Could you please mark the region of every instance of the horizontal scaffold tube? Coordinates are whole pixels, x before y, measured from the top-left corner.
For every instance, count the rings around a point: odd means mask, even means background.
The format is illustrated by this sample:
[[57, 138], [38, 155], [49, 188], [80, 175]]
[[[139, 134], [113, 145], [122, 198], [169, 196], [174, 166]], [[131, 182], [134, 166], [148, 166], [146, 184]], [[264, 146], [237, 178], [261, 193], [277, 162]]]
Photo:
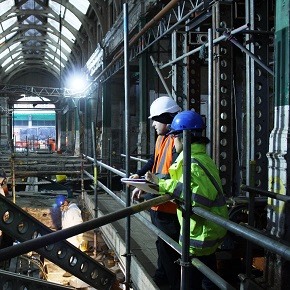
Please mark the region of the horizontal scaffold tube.
[[[219, 289], [226, 290], [235, 290], [235, 288], [233, 287], [216, 273], [198, 259], [198, 257], [192, 257], [191, 260], [193, 266], [195, 267], [207, 277], [216, 285], [217, 285]], [[151, 230], [163, 240], [171, 247], [174, 249], [181, 255], [181, 248], [180, 244], [175, 241], [155, 226], [153, 224], [140, 214], [136, 214], [137, 218], [142, 222]]]
[[217, 224], [218, 224], [230, 231], [260, 246], [265, 248], [270, 251], [279, 255], [288, 260], [290, 260], [290, 247], [287, 246], [263, 234], [236, 223], [228, 220], [222, 217], [212, 213], [204, 209], [197, 207], [192, 208], [193, 213], [194, 213]]
[[[161, 204], [172, 199], [172, 195], [166, 194], [155, 198], [120, 210], [95, 219], [90, 220], [78, 225], [42, 236], [35, 239], [26, 241], [22, 243], [0, 250], [0, 261], [24, 254], [31, 251], [35, 251], [40, 248], [49, 245], [76, 235], [102, 226], [142, 211], [154, 206]], [[231, 221], [198, 207], [193, 207], [192, 212], [202, 217], [212, 221], [220, 225], [230, 231], [270, 251], [279, 255], [288, 260], [290, 260], [290, 247], [287, 246], [263, 234]]]
[[244, 191], [246, 191], [252, 194], [257, 194], [272, 198], [286, 202], [290, 202], [290, 196], [288, 196], [281, 194], [270, 191], [263, 190], [259, 188], [255, 187], [251, 187], [243, 184], [242, 183], [241, 188]]
[[172, 199], [172, 196], [166, 194], [156, 198], [131, 206], [95, 219], [90, 220], [78, 225], [74, 226], [41, 236], [34, 239], [23, 242], [19, 244], [8, 247], [0, 250], [0, 261], [1, 261], [27, 253], [31, 251], [37, 251], [37, 249], [41, 248], [76, 235], [86, 232], [118, 220], [137, 213], [147, 209], [153, 206], [159, 205]]

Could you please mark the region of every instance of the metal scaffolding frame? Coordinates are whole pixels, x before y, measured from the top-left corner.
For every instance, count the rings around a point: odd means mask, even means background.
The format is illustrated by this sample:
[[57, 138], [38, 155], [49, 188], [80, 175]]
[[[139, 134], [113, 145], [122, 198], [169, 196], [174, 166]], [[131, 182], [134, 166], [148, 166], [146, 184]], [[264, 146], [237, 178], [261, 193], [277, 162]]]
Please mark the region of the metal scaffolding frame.
[[[140, 32], [130, 39], [127, 52], [130, 61], [134, 60], [137, 56], [141, 54], [154, 44], [177, 28], [181, 24], [185, 23], [188, 18], [197, 10], [205, 7], [205, 1], [201, 1], [195, 5], [190, 1], [182, 1], [172, 0], [150, 21], [142, 28]], [[95, 77], [93, 82], [104, 82], [124, 67], [124, 51], [123, 49], [115, 54], [111, 62]], [[192, 7], [188, 10], [184, 9], [184, 6], [189, 4]], [[88, 87], [88, 92], [90, 92], [90, 87]], [[93, 83], [91, 85], [94, 91]]]
[[[41, 255], [93, 287], [100, 289], [110, 289], [115, 280], [115, 274], [108, 269], [68, 242], [64, 240], [74, 235], [66, 235], [64, 230], [54, 232], [12, 202], [0, 194], [0, 227], [2, 231], [20, 242], [20, 248], [24, 249], [21, 254], [17, 250], [17, 244], [0, 250], [1, 254], [1, 261], [26, 253], [30, 252], [30, 251], [25, 244], [31, 245], [33, 249]], [[56, 237], [49, 240], [49, 235], [53, 234], [57, 233]], [[42, 246], [38, 243], [42, 240], [43, 244]]]
[[[179, 1], [178, 10], [173, 10], [177, 20], [173, 25], [169, 19], [170, 18], [165, 18], [167, 22], [165, 24], [160, 21], [160, 25], [157, 26], [157, 30], [151, 29], [151, 22], [129, 43], [129, 48], [127, 48], [123, 51], [119, 52], [113, 60], [95, 79], [96, 82], [101, 80], [103, 83], [122, 68], [124, 67], [125, 62], [122, 56], [129, 57], [130, 55], [130, 61], [134, 59], [152, 45], [159, 40], [165, 35], [174, 30], [177, 24], [180, 24], [185, 22], [189, 15], [190, 14], [184, 14]], [[216, 44], [223, 40], [228, 40], [242, 50], [248, 56], [248, 62], [252, 64], [250, 70], [254, 71], [253, 61], [257, 63], [271, 75], [273, 75], [273, 71], [255, 56], [252, 50], [247, 50], [231, 37], [233, 34], [241, 32], [248, 27], [248, 23], [240, 28], [232, 30], [230, 33], [227, 31], [215, 31], [219, 33], [223, 33], [223, 35], [217, 38], [213, 39], [209, 32], [209, 42], [190, 51], [165, 64], [162, 63], [158, 64], [154, 61], [155, 68], [159, 70], [160, 79], [162, 77], [160, 70], [173, 65], [187, 57], [192, 55], [207, 47], [208, 47], [209, 51], [213, 44]], [[264, 247], [288, 260], [289, 260], [289, 248], [284, 246], [277, 242], [261, 234], [244, 227], [238, 227], [221, 219], [212, 216], [199, 209], [194, 209], [195, 213], [206, 218], [216, 221], [236, 233], [249, 239], [250, 241], [255, 242]], [[201, 4], [198, 6], [190, 10], [192, 14], [194, 12], [199, 8]], [[129, 273], [126, 275], [127, 287], [129, 286]], [[173, 9], [173, 7], [177, 2], [171, 1], [170, 9]], [[254, 158], [256, 150], [248, 153]], [[212, 65], [213, 59], [209, 59], [209, 67]], [[247, 88], [254, 94], [255, 88]], [[250, 191], [250, 187], [244, 187], [241, 189]], [[130, 254], [130, 246], [129, 246], [126, 254]], [[250, 116], [254, 116], [253, 112], [248, 112]], [[154, 39], [153, 42], [149, 41], [153, 35]], [[126, 163], [127, 163], [126, 167], [128, 170], [128, 158]], [[163, 16], [163, 12], [157, 17]], [[130, 229], [130, 225], [128, 225], [128, 232]], [[249, 74], [247, 77], [252, 78]], [[79, 227], [76, 231], [80, 231]], [[129, 154], [126, 151], [126, 156]], [[256, 191], [261, 194], [261, 191]], [[102, 187], [100, 183], [97, 184]], [[289, 200], [282, 200], [287, 202]], [[251, 117], [247, 120], [250, 121]], [[249, 174], [250, 170], [246, 173]], [[212, 128], [209, 129], [211, 132]], [[248, 134], [252, 136], [249, 132]]]

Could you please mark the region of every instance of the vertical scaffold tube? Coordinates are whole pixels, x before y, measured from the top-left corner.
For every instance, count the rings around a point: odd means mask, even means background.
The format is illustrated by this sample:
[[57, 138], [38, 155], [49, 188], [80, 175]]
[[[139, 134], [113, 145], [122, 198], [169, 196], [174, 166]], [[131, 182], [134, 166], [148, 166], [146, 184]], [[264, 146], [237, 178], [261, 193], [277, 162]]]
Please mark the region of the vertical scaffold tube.
[[[130, 84], [129, 73], [129, 46], [128, 33], [129, 35], [128, 26], [128, 4], [124, 2], [123, 6], [124, 30], [124, 78], [125, 100], [125, 137], [126, 135], [125, 143], [125, 147], [126, 155], [125, 159], [126, 165], [126, 176], [128, 177], [130, 173], [129, 172], [130, 165], [129, 164], [130, 158], [129, 147], [130, 143], [129, 124], [129, 101], [128, 103], [129, 95], [129, 88]], [[126, 282], [126, 290], [130, 290], [131, 279], [130, 275], [131, 269], [131, 240], [130, 236], [131, 226], [131, 217], [127, 215], [126, 222], [126, 231], [125, 235], [126, 245], [126, 271], [125, 275], [126, 279], [125, 284]], [[129, 187], [126, 186], [126, 207], [130, 207], [130, 194]]]
[[185, 210], [183, 214], [182, 235], [183, 239], [182, 244], [181, 269], [181, 290], [186, 290], [189, 286], [189, 272], [191, 263], [190, 260], [190, 255], [189, 251], [190, 243], [189, 244], [190, 238], [190, 226], [191, 204], [191, 192], [190, 188], [191, 174], [190, 166], [191, 162], [191, 132], [185, 129], [183, 132], [184, 159], [183, 170], [183, 189], [185, 206]]

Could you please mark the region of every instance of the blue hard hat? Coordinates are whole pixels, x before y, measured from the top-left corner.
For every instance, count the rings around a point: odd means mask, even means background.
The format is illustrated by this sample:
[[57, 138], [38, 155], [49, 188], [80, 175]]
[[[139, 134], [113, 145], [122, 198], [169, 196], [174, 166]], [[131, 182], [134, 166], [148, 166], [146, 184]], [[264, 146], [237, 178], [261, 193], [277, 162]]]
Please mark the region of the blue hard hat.
[[184, 130], [201, 131], [206, 128], [203, 120], [201, 116], [197, 113], [193, 111], [189, 110], [187, 111], [183, 111], [177, 114], [174, 118], [170, 127], [170, 132], [167, 134], [175, 134], [179, 133]]
[[67, 196], [62, 195], [58, 195], [56, 198], [56, 203], [59, 208], [64, 202], [67, 198], [65, 197]]
[[0, 177], [5, 178], [6, 180], [7, 176], [5, 171], [3, 170], [5, 169], [0, 169]]

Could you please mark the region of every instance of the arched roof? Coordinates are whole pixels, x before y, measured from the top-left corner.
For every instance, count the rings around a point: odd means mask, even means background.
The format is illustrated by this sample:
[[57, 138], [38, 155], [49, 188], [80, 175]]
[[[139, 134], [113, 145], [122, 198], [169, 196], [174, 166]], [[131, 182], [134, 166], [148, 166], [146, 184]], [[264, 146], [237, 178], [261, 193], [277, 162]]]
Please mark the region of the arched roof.
[[93, 34], [94, 19], [98, 19], [100, 29], [103, 29], [103, 20], [100, 15], [99, 11], [100, 5], [104, 4], [103, 0], [94, 1], [84, 0], [0, 0], [0, 73], [1, 83], [8, 83], [22, 74], [39, 70], [57, 77], [61, 76], [68, 70], [83, 67], [88, 58], [97, 45], [96, 38]]

